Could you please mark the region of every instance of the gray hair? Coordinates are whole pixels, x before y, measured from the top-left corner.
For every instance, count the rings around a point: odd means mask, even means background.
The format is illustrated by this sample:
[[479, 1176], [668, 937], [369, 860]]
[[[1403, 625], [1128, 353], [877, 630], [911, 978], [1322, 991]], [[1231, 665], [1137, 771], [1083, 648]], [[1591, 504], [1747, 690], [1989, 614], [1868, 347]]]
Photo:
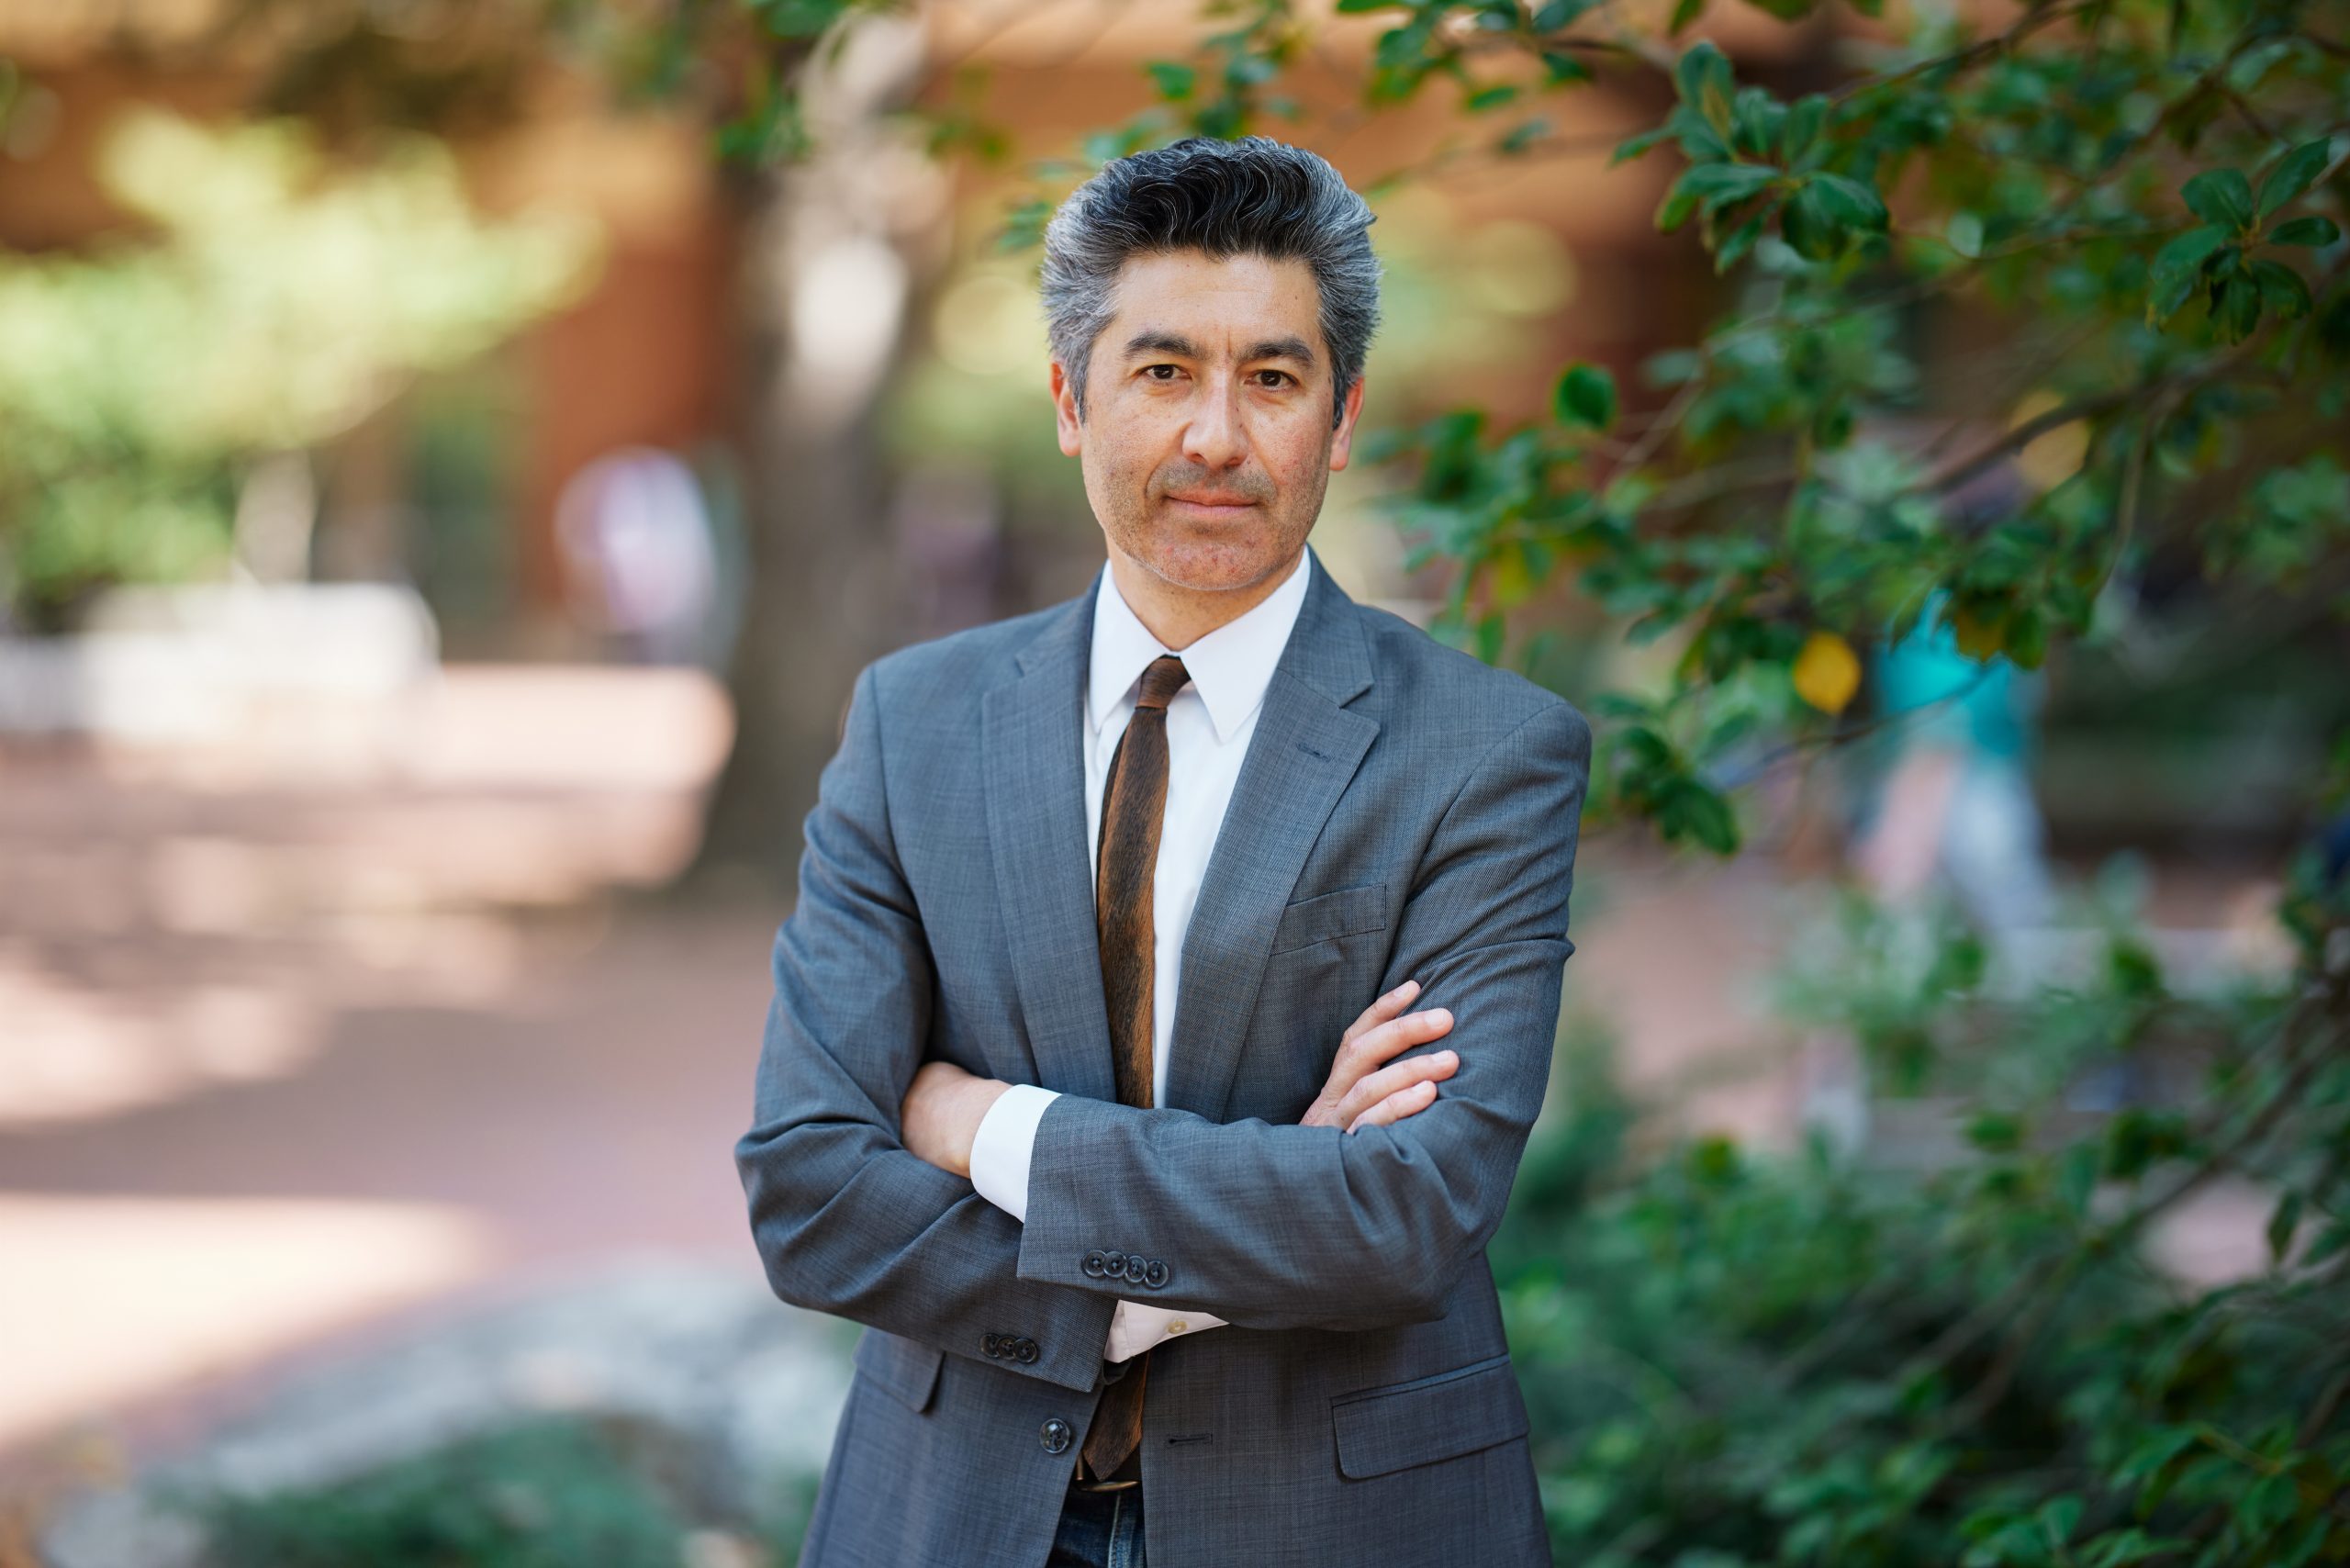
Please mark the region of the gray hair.
[[1113, 286], [1120, 268], [1133, 255], [1197, 248], [1218, 261], [1238, 253], [1306, 262], [1318, 286], [1320, 327], [1335, 365], [1333, 427], [1342, 420], [1345, 396], [1360, 377], [1378, 317], [1380, 266], [1366, 236], [1372, 210], [1327, 162], [1310, 151], [1251, 135], [1231, 141], [1194, 137], [1112, 162], [1069, 195], [1045, 229], [1042, 294], [1051, 349], [1065, 368], [1080, 420], [1084, 415], [1088, 362], [1094, 342], [1114, 314]]

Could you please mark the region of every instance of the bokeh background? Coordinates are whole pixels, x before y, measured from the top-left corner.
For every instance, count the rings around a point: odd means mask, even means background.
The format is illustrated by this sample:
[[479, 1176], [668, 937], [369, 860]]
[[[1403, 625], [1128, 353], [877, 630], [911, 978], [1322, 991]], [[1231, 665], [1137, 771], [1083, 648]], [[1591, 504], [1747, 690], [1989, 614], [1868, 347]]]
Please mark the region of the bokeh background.
[[[1074, 467], [1053, 445], [1032, 249], [1021, 236], [1218, 23], [1188, 8], [1081, 0], [922, 6], [854, 32], [799, 123], [778, 124], [716, 59], [661, 59], [646, 6], [0, 0], [0, 1564], [181, 1562], [197, 1540], [147, 1489], [157, 1475], [285, 1493], [464, 1449], [462, 1473], [512, 1474], [509, 1513], [558, 1543], [582, 1509], [614, 1514], [544, 1560], [726, 1564], [785, 1561], [845, 1381], [852, 1333], [767, 1298], [729, 1156], [747, 1120], [773, 937], [851, 675], [882, 651], [1074, 595], [1102, 559]], [[2186, 596], [2210, 673], [2168, 665], [2162, 614], [2137, 642], [2021, 669], [1923, 634], [1872, 651], [1853, 719], [1891, 724], [1835, 754], [1733, 766], [1749, 846], [1729, 861], [1595, 820], [1583, 851], [1553, 1122], [1621, 1104], [1608, 1137], [1640, 1148], [1719, 1135], [1764, 1158], [1818, 1143], [1908, 1158], [1939, 1134], [1929, 1104], [1886, 1103], [1826, 994], [1863, 987], [1853, 890], [2034, 941], [2051, 972], [2127, 921], [2182, 988], [2217, 990], [2290, 966], [2272, 910], [2350, 684], [2341, 627]], [[1386, 22], [1335, 17], [1291, 73], [1310, 142], [1372, 196], [1387, 290], [1365, 421], [1406, 429], [1472, 402], [1499, 426], [1544, 415], [1561, 364], [1606, 365], [1626, 386], [1720, 309], [1729, 287], [1702, 250], [1653, 220], [1673, 171], [1608, 153], [1671, 105], [1669, 84], [1603, 80], [1552, 110], [1540, 159], [1476, 157], [1449, 94], [1363, 113], [1360, 84]], [[1387, 505], [1409, 481], [1363, 463], [1338, 476], [1312, 543], [1348, 592], [1427, 622], [1452, 586]], [[2225, 1176], [2161, 1215], [2148, 1253], [2178, 1280], [2214, 1284], [2267, 1270], [2273, 1190]], [[1569, 696], [1651, 682], [1677, 657], [1561, 585], [1533, 604], [1549, 633], [1525, 665]], [[1706, 22], [1741, 75], [1789, 95], [1838, 81], [1878, 23], [1841, 12], [1786, 22], [1739, 6]], [[1925, 384], [1973, 376], [2014, 328], [1930, 301], [1893, 324]], [[2082, 461], [2063, 431], [1988, 473], [1968, 503], [1995, 510]], [[545, 1416], [632, 1435], [620, 1458], [575, 1447]], [[2077, 1086], [2083, 1115], [2132, 1092], [2109, 1069]], [[1609, 1061], [1606, 1093], [1563, 1075]], [[1561, 1518], [1591, 1501], [1548, 1481]]]

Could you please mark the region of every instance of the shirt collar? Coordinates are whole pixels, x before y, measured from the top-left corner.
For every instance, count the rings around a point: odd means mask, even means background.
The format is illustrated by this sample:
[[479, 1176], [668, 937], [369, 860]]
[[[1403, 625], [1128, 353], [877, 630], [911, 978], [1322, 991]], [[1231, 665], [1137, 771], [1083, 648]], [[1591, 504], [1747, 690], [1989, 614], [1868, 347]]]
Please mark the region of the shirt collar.
[[[1198, 638], [1180, 654], [1189, 676], [1189, 688], [1199, 691], [1220, 745], [1227, 742], [1261, 702], [1274, 668], [1291, 635], [1306, 595], [1313, 552], [1308, 546], [1289, 577], [1263, 600], [1236, 619]], [[1138, 621], [1116, 588], [1113, 574], [1106, 566], [1101, 575], [1092, 628], [1088, 710], [1090, 722], [1098, 734], [1119, 701], [1132, 694], [1146, 666], [1170, 651]]]

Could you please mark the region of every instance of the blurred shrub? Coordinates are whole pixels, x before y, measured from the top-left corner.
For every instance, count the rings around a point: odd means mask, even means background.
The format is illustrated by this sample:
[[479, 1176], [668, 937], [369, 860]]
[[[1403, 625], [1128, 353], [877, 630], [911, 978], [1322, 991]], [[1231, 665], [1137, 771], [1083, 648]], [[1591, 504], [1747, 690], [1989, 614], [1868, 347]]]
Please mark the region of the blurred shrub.
[[787, 1568], [795, 1560], [813, 1486], [784, 1487], [774, 1518], [751, 1524], [726, 1519], [697, 1501], [693, 1460], [643, 1430], [570, 1420], [548, 1420], [487, 1433], [337, 1485], [263, 1496], [184, 1495], [206, 1523], [211, 1568], [636, 1568], [757, 1563]]
[[290, 123], [208, 129], [151, 111], [126, 118], [106, 141], [100, 170], [108, 191], [147, 230], [90, 255], [0, 255], [0, 597], [38, 624], [58, 624], [80, 596], [113, 581], [173, 581], [220, 571], [229, 554], [240, 481], [252, 458], [325, 443], [384, 404], [418, 373], [459, 363], [564, 301], [585, 278], [592, 237], [575, 223], [546, 218], [489, 224], [471, 212], [447, 151], [426, 138], [404, 138], [363, 169], [330, 168], [304, 130]]
[[[1974, 936], [1849, 910], [1830, 947], [1793, 991], [1814, 1020], [1861, 1041], [1875, 1081], [1901, 1088], [1877, 1103], [1878, 1138], [1849, 1157], [1816, 1138], [1801, 1155], [1768, 1158], [1714, 1138], [1639, 1154], [1635, 1108], [1614, 1083], [1603, 1044], [1571, 1050], [1560, 1095], [1571, 1119], [1531, 1147], [1493, 1256], [1534, 1422], [1535, 1453], [1557, 1555], [1589, 1568], [1730, 1568], [1734, 1564], [2297, 1564], [2350, 1558], [2350, 1066], [2332, 1025], [2350, 991], [2350, 910], [2310, 868], [2293, 900], [2307, 969], [2203, 995], [2174, 990], [2143, 934], [2121, 925], [2093, 938], [2062, 984], [2002, 987]], [[2222, 1179], [2267, 1192], [2266, 1270], [2215, 1287], [2170, 1277], [2149, 1255], [2152, 1228]]]

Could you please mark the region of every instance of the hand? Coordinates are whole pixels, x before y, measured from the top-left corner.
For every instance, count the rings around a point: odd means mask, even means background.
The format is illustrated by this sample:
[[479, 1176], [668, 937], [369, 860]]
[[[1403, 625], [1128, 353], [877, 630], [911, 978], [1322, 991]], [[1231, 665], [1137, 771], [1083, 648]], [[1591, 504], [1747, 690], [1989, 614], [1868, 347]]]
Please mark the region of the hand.
[[996, 1100], [1012, 1086], [1001, 1081], [981, 1079], [946, 1061], [927, 1061], [915, 1073], [901, 1105], [901, 1141], [908, 1151], [948, 1173], [968, 1179], [971, 1150], [979, 1126]]
[[1368, 1007], [1344, 1034], [1326, 1083], [1299, 1125], [1337, 1126], [1349, 1134], [1365, 1126], [1389, 1125], [1434, 1103], [1437, 1081], [1451, 1076], [1458, 1067], [1457, 1054], [1449, 1049], [1378, 1068], [1404, 1050], [1448, 1034], [1454, 1020], [1447, 1009], [1401, 1014], [1420, 989], [1418, 982], [1408, 980]]

